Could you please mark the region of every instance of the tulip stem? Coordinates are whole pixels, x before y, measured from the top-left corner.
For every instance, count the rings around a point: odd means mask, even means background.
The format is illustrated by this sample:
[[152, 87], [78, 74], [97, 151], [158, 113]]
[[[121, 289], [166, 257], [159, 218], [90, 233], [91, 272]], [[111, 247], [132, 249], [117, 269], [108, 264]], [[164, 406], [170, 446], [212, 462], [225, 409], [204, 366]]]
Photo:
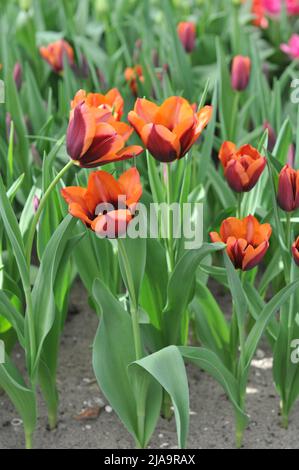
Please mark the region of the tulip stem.
[[67, 164], [63, 167], [53, 180], [46, 190], [43, 196], [40, 201], [39, 205], [30, 226], [29, 232], [26, 245], [26, 253], [28, 266], [30, 266], [32, 249], [36, 228], [42, 212], [52, 191], [63, 176], [74, 163], [74, 160], [69, 160]]
[[240, 219], [241, 217], [241, 213], [242, 213], [241, 209], [242, 199], [242, 193], [237, 193], [237, 213], [236, 217]]
[[290, 249], [291, 237], [291, 213], [287, 212], [286, 215], [286, 246], [288, 250]]
[[173, 219], [171, 210], [172, 196], [172, 182], [171, 167], [169, 163], [166, 165], [167, 171], [167, 181], [166, 185], [167, 201], [167, 214], [168, 218], [167, 223], [167, 244], [168, 250], [167, 248], [168, 268], [170, 274], [173, 270], [175, 262], [173, 242]]

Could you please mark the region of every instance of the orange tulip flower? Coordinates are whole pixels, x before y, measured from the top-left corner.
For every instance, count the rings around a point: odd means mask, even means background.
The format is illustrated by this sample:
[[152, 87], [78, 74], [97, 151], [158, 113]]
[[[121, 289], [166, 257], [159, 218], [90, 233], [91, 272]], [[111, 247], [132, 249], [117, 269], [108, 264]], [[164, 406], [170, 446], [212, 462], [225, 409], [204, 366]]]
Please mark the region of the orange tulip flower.
[[196, 27], [194, 23], [189, 21], [190, 22], [180, 22], [177, 27], [177, 29], [178, 35], [182, 44], [184, 48], [187, 53], [191, 53], [193, 50], [195, 46], [196, 32]]
[[129, 159], [140, 154], [144, 149], [140, 146], [134, 145], [125, 147], [125, 143], [130, 136], [133, 130], [129, 125], [123, 122], [116, 121], [109, 110], [105, 107], [100, 108], [89, 105], [83, 101], [78, 104], [71, 110], [69, 123], [67, 131], [67, 151], [71, 158], [81, 167], [90, 168], [117, 161]]
[[142, 84], [144, 81], [143, 71], [141, 65], [136, 65], [133, 67], [127, 67], [125, 70], [124, 74], [125, 78], [129, 85], [133, 95], [136, 96], [138, 95], [138, 87], [137, 85], [138, 79]]
[[73, 109], [79, 104], [83, 102], [92, 107], [108, 110], [118, 122], [121, 118], [123, 113], [124, 101], [120, 93], [117, 88], [113, 88], [104, 95], [99, 93], [86, 93], [86, 91], [81, 89], [77, 92], [74, 98], [71, 103], [71, 108]]
[[177, 96], [173, 96], [165, 100], [161, 106], [145, 99], [137, 98], [134, 108], [128, 115], [128, 119], [151, 154], [158, 160], [162, 162], [171, 162], [182, 157], [189, 151], [211, 119], [212, 111], [212, 106], [206, 106], [196, 112], [186, 99]]
[[97, 233], [101, 237], [115, 238], [125, 233], [128, 225], [134, 216], [136, 206], [142, 194], [142, 189], [139, 172], [134, 166], [121, 175], [117, 181], [111, 174], [104, 171], [98, 171], [92, 172], [89, 176], [87, 188], [84, 188], [76, 186], [63, 188], [61, 194], [69, 206], [69, 213], [74, 217], [78, 218], [89, 228]]
[[256, 26], [264, 29], [268, 27], [268, 20], [266, 16], [266, 10], [264, 4], [264, 0], [252, 0], [252, 6], [251, 11], [254, 16], [253, 24]]
[[220, 235], [216, 232], [211, 232], [210, 235], [212, 242], [224, 242], [227, 246], [226, 250], [229, 256], [236, 269], [241, 269], [244, 271], [250, 270], [259, 264], [262, 260], [269, 246], [269, 241], [272, 231], [270, 223], [260, 224], [254, 216], [250, 215], [241, 220], [234, 217], [229, 217], [222, 222], [220, 229]]
[[64, 40], [62, 39], [52, 43], [45, 47], [40, 47], [40, 53], [43, 59], [47, 61], [54, 71], [58, 73], [63, 70], [63, 58], [66, 57], [70, 65], [74, 65], [74, 52], [71, 46]]
[[293, 258], [296, 264], [299, 266], [299, 236], [298, 236], [292, 245], [292, 250]]
[[248, 192], [255, 186], [266, 165], [266, 158], [261, 156], [261, 155], [255, 148], [248, 144], [244, 145], [238, 149], [235, 144], [229, 141], [225, 141], [222, 145], [219, 152], [219, 158], [223, 167], [225, 176], [230, 187], [237, 192]]

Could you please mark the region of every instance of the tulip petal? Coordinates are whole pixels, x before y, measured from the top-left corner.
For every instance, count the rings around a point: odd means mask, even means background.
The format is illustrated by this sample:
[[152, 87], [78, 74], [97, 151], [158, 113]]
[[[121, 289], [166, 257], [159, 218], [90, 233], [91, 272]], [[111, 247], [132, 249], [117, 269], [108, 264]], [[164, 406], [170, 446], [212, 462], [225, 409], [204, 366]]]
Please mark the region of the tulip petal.
[[109, 123], [101, 123], [97, 124], [94, 138], [89, 148], [81, 158], [79, 162], [83, 166], [89, 166], [95, 162], [108, 155], [114, 154], [120, 150], [124, 145], [124, 140], [115, 130]]
[[118, 201], [118, 197], [121, 193], [120, 188], [117, 182], [114, 177], [110, 174], [104, 171], [96, 171], [91, 173], [88, 180], [88, 184], [85, 199], [88, 208], [91, 214], [95, 215], [96, 206], [106, 202], [117, 206]]
[[266, 158], [261, 157], [256, 160], [249, 166], [247, 170], [247, 174], [249, 179], [249, 183], [246, 187], [246, 191], [250, 190], [254, 187], [263, 171], [264, 171], [266, 164]]
[[74, 217], [78, 218], [83, 222], [89, 226], [90, 224], [91, 226], [92, 221], [88, 216], [87, 214], [80, 204], [76, 203], [70, 203], [68, 209], [70, 214]]
[[128, 120], [135, 130], [137, 134], [141, 137], [141, 133], [143, 128], [146, 124], [146, 121], [139, 116], [135, 111], [130, 111], [128, 114]]
[[222, 164], [223, 168], [225, 168], [226, 167], [228, 162], [231, 158], [234, 153], [235, 153], [237, 149], [236, 145], [232, 142], [228, 141], [225, 141], [221, 146], [220, 150], [219, 151], [219, 158]]
[[85, 205], [85, 201], [86, 189], [81, 187], [76, 186], [72, 186], [70, 187], [66, 187], [61, 189], [61, 194], [65, 200], [68, 204], [73, 203], [77, 203], [81, 205]]
[[262, 260], [269, 246], [269, 242], [268, 241], [264, 241], [256, 248], [255, 249], [252, 245], [248, 245], [247, 249], [245, 251], [245, 255], [243, 259], [242, 268], [245, 271], [249, 270], [253, 268], [259, 264]]
[[136, 167], [132, 167], [122, 174], [118, 179], [118, 183], [121, 189], [126, 196], [126, 201], [127, 207], [134, 203], [138, 202], [142, 194], [142, 188], [140, 180], [140, 176], [138, 171]]
[[210, 232], [210, 238], [213, 243], [221, 242], [223, 241], [217, 232]]
[[144, 98], [137, 98], [137, 99], [134, 106], [134, 110], [137, 115], [146, 123], [150, 123], [154, 122], [155, 116], [156, 114], [159, 110], [159, 106], [158, 106], [154, 103]]
[[170, 131], [165, 127], [161, 125], [148, 124], [142, 128], [141, 137], [144, 143], [152, 155], [158, 160], [164, 162], [170, 162], [175, 160], [179, 156], [180, 152], [180, 144], [177, 136]]
[[137, 156], [142, 153], [144, 149], [140, 146], [135, 145], [129, 146], [128, 146], [122, 149], [116, 153], [110, 153], [99, 159], [94, 161], [88, 165], [84, 167], [91, 168], [96, 167], [100, 165], [103, 165], [108, 163], [122, 161], [133, 158]]
[[226, 243], [228, 238], [232, 236], [236, 238], [236, 239], [241, 238], [246, 238], [246, 233], [244, 227], [243, 221], [238, 219], [234, 217], [229, 217], [223, 221], [220, 228], [220, 235], [222, 240]]
[[171, 131], [181, 122], [186, 120], [189, 118], [193, 118], [194, 112], [191, 106], [187, 100], [181, 97], [177, 96], [173, 96], [168, 98], [163, 102], [155, 116], [154, 123], [164, 126]]
[[104, 215], [100, 215], [93, 220], [91, 227], [100, 237], [115, 238], [122, 235], [126, 234], [127, 224], [132, 220], [132, 215], [129, 210], [119, 209], [120, 210], [111, 211]]
[[233, 190], [237, 192], [241, 192], [246, 191], [246, 189], [249, 184], [249, 178], [244, 168], [238, 160], [232, 159], [228, 163], [225, 169], [225, 176], [229, 185]]
[[67, 151], [71, 158], [75, 160], [79, 160], [82, 155], [87, 151], [91, 144], [95, 135], [96, 129], [96, 124], [94, 114], [87, 106], [83, 104], [78, 104], [75, 108], [72, 116], [69, 123], [66, 140], [67, 140]]
[[281, 171], [279, 175], [278, 189], [278, 193], [277, 197], [279, 206], [284, 210], [288, 212], [292, 211], [294, 208], [294, 197], [296, 197], [296, 189], [294, 192], [294, 183], [296, 183], [297, 175], [295, 171], [286, 164]]

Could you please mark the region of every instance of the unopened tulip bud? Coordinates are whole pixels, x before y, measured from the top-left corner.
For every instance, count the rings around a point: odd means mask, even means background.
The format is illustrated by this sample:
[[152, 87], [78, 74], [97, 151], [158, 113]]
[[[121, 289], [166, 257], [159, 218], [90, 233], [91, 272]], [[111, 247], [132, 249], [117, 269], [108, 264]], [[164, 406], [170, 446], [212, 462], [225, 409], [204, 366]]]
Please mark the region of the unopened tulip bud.
[[40, 199], [35, 195], [34, 194], [33, 203], [33, 207], [35, 214], [37, 211], [40, 203]]
[[20, 63], [17, 62], [14, 67], [13, 72], [13, 76], [16, 86], [17, 90], [19, 91], [22, 85], [22, 68], [20, 64]]
[[299, 170], [296, 171], [287, 164], [282, 168], [282, 169], [279, 175], [277, 200], [280, 208], [287, 212], [291, 212], [299, 207]]
[[184, 48], [187, 53], [191, 53], [193, 50], [195, 46], [196, 32], [196, 27], [194, 23], [192, 22], [180, 22], [178, 25], [177, 30], [180, 40]]
[[299, 266], [299, 235], [292, 245], [292, 252], [293, 258], [296, 264]]
[[268, 149], [271, 153], [273, 149], [274, 149], [276, 141], [276, 135], [273, 128], [269, 122], [267, 121], [263, 124], [263, 128], [268, 130]]
[[242, 91], [246, 89], [249, 83], [251, 66], [251, 61], [249, 57], [239, 55], [234, 57], [232, 64], [231, 75], [231, 82], [232, 88], [236, 91]]
[[295, 156], [295, 148], [293, 144], [290, 144], [289, 149], [288, 147], [287, 162], [292, 168], [294, 166]]

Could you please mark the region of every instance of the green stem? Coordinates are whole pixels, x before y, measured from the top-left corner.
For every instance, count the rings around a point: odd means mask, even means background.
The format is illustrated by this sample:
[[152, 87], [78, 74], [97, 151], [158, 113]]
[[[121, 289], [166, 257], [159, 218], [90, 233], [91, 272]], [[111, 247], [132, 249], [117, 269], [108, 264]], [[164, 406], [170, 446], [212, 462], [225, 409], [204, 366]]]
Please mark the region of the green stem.
[[240, 219], [242, 216], [242, 212], [241, 208], [242, 202], [242, 198], [243, 194], [241, 193], [237, 193], [237, 213], [236, 217]]
[[165, 419], [170, 420], [172, 417], [173, 413], [171, 409], [172, 403], [171, 397], [170, 396], [166, 390], [163, 390], [163, 394], [162, 411], [162, 417]]
[[133, 305], [131, 305], [131, 315], [133, 332], [135, 349], [136, 360], [138, 360], [142, 358], [143, 357], [141, 340], [140, 329], [139, 321], [138, 308], [137, 308]]
[[29, 353], [30, 361], [30, 375], [33, 382], [35, 383], [35, 370], [34, 365], [36, 353], [36, 345], [35, 330], [33, 314], [32, 301], [30, 287], [29, 287], [25, 289], [24, 290], [26, 305], [27, 309], [26, 308], [26, 313], [28, 320], [28, 325], [29, 339], [30, 349]]
[[288, 212], [286, 214], [286, 234], [285, 232], [286, 240], [286, 246], [288, 250], [290, 249], [291, 237], [291, 214], [292, 213]]
[[69, 161], [61, 170], [56, 176], [48, 187], [40, 201], [39, 205], [31, 224], [26, 245], [26, 253], [28, 265], [30, 267], [32, 249], [36, 228], [42, 212], [52, 191], [56, 185], [63, 176], [74, 163], [73, 159]]
[[28, 449], [32, 449], [32, 432], [29, 432], [25, 430], [25, 448]]
[[235, 141], [235, 139], [236, 131], [235, 133], [236, 122], [238, 114], [239, 103], [240, 97], [240, 92], [236, 91], [235, 94], [233, 101], [232, 111], [230, 124], [229, 135], [231, 137], [229, 137], [231, 141]]
[[167, 254], [168, 268], [170, 274], [173, 270], [175, 263], [174, 247], [173, 240], [173, 219], [171, 210], [172, 196], [172, 181], [171, 168], [169, 162], [166, 167], [167, 169], [167, 182], [166, 186], [167, 200], [167, 206], [168, 204], [167, 213], [168, 217], [167, 224]]

